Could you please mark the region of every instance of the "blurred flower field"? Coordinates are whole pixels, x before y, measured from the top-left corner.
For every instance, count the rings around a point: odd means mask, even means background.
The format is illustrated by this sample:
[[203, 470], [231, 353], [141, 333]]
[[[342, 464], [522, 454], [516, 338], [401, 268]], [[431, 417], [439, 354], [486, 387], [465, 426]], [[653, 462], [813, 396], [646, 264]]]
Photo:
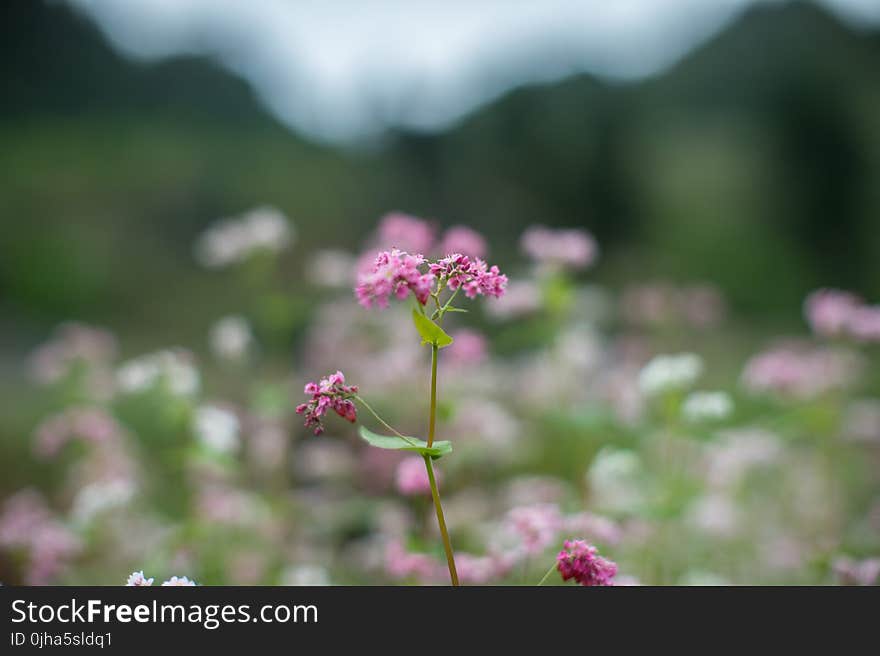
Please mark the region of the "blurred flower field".
[[[679, 284], [650, 280], [618, 290], [591, 283], [591, 269], [601, 263], [601, 247], [586, 231], [533, 226], [521, 236], [517, 266], [506, 268], [506, 289], [476, 304], [464, 298], [444, 328], [456, 341], [439, 355], [437, 435], [455, 448], [434, 464], [462, 584], [535, 585], [560, 557], [558, 572], [578, 581], [589, 576], [618, 585], [878, 584], [880, 568], [880, 308], [844, 291], [820, 290], [805, 299], [800, 331], [770, 336], [741, 321], [710, 282]], [[360, 253], [300, 250], [293, 225], [278, 209], [263, 207], [216, 223], [192, 247], [199, 265], [235, 276], [256, 301], [236, 314], [206, 318], [202, 343], [157, 345], [153, 351], [136, 354], [108, 329], [72, 321], [61, 325], [27, 359], [27, 384], [41, 410], [31, 429], [28, 468], [41, 472], [34, 484], [6, 495], [0, 508], [0, 579], [7, 584], [210, 584], [445, 584], [449, 580], [421, 457], [368, 447], [351, 424], [329, 413], [317, 437], [296, 412], [304, 383], [340, 369], [379, 413], [405, 435], [426, 436], [431, 355], [413, 330], [408, 303], [380, 310], [354, 286], [382, 250], [394, 248], [441, 258], [451, 253], [491, 259], [491, 244], [465, 225], [439, 231], [434, 223], [397, 212], [382, 217]], [[285, 325], [290, 299], [307, 308], [308, 322], [280, 349], [272, 326]], [[282, 275], [289, 261], [302, 263], [305, 278], [289, 284]], [[378, 432], [383, 427], [363, 411], [357, 421]], [[564, 584], [557, 572], [543, 584]]]

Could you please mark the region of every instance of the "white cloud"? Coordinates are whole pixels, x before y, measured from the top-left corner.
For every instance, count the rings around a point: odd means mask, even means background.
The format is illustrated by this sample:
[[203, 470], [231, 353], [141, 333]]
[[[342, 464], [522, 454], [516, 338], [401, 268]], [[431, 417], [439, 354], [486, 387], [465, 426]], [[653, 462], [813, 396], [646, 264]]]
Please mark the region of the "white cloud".
[[[607, 77], [629, 78], [649, 75], [662, 69], [721, 28], [754, 0], [485, 0], [430, 2], [415, 0], [302, 0], [67, 0], [93, 18], [117, 48], [130, 56], [150, 60], [183, 54], [202, 54], [215, 57], [223, 66], [249, 80], [270, 110], [287, 125], [321, 139], [344, 141], [368, 136], [392, 125], [427, 130], [440, 129], [514, 86], [557, 79], [583, 70]], [[823, 0], [850, 20], [880, 21], [880, 4], [874, 0]]]

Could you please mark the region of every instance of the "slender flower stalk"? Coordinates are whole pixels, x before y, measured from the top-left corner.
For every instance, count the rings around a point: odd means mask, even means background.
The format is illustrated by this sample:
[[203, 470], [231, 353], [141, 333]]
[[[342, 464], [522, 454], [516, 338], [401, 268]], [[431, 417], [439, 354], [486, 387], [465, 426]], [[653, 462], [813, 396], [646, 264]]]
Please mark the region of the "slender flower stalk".
[[[363, 307], [387, 308], [391, 299], [404, 300], [411, 296], [414, 300], [413, 322], [424, 343], [431, 346], [431, 372], [429, 421], [427, 442], [404, 436], [383, 420], [359, 394], [357, 386], [347, 384], [341, 371], [306, 385], [304, 391], [310, 400], [297, 406], [296, 412], [304, 416], [306, 425], [318, 436], [324, 429], [322, 418], [331, 410], [351, 423], [357, 420], [355, 403], [359, 403], [384, 427], [423, 456], [438, 524], [442, 539], [452, 586], [460, 585], [450, 538], [443, 511], [432, 460], [451, 451], [450, 442], [435, 442], [437, 406], [437, 374], [439, 349], [451, 345], [454, 340], [440, 328], [446, 312], [467, 312], [451, 304], [462, 289], [469, 300], [482, 296], [499, 298], [504, 294], [509, 279], [495, 266], [490, 266], [480, 258], [453, 252], [440, 260], [430, 261], [423, 256], [395, 249], [378, 253], [371, 267], [359, 274], [355, 295]], [[362, 428], [361, 436], [374, 447], [400, 449], [400, 443]], [[443, 303], [440, 298], [445, 289], [450, 292]], [[429, 301], [433, 302], [433, 312], [425, 311]]]
[[557, 570], [557, 565], [554, 561], [554, 563], [545, 574], [537, 584], [537, 586], [542, 586], [553, 573], [553, 572]]
[[433, 444], [435, 435], [436, 415], [437, 379], [438, 347], [435, 343], [432, 347], [431, 382], [430, 405], [429, 426], [429, 430], [427, 443], [430, 448]]
[[[432, 464], [431, 456], [425, 455], [424, 460], [431, 487], [433, 502], [443, 543], [452, 586], [460, 586], [454, 559], [454, 554], [446, 525]], [[437, 378], [438, 348], [437, 344], [432, 344], [432, 353], [431, 382], [429, 428], [427, 444], [429, 448], [433, 445], [435, 435], [436, 419]]]
[[454, 559], [454, 555], [445, 520], [430, 456], [425, 455], [424, 459], [430, 483], [433, 501], [446, 556], [451, 582], [453, 586], [459, 586], [460, 584]]
[[381, 416], [377, 414], [373, 408], [361, 397], [356, 394], [353, 398], [364, 406], [373, 416], [375, 418], [387, 429], [400, 438], [412, 445], [415, 446], [416, 444], [413, 439], [403, 435], [386, 422]]

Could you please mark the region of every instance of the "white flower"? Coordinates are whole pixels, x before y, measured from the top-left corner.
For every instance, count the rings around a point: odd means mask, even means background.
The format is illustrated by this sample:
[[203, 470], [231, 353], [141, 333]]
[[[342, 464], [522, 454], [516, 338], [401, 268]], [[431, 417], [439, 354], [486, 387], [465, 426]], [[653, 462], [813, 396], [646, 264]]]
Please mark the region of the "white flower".
[[655, 357], [644, 366], [639, 375], [639, 385], [642, 392], [647, 396], [653, 396], [671, 390], [685, 389], [695, 382], [702, 372], [704, 367], [702, 359], [698, 355], [691, 353], [683, 353], [675, 355], [660, 355]]
[[305, 272], [308, 279], [312, 284], [323, 287], [338, 288], [350, 286], [355, 277], [356, 267], [356, 259], [350, 254], [342, 250], [324, 249], [315, 252], [310, 258], [305, 268]]
[[117, 385], [123, 393], [136, 393], [152, 388], [160, 379], [164, 380], [173, 394], [181, 396], [189, 396], [197, 393], [200, 386], [200, 377], [189, 353], [181, 349], [166, 349], [138, 357], [123, 363], [116, 372]]
[[173, 576], [168, 580], [161, 584], [162, 587], [171, 586], [196, 586], [196, 583], [185, 576], [181, 577]]
[[135, 491], [135, 486], [129, 481], [118, 479], [116, 480], [95, 482], [85, 486], [78, 492], [73, 502], [72, 513], [74, 519], [80, 522], [88, 522], [101, 512], [126, 505], [133, 498]]
[[687, 421], [695, 423], [706, 421], [716, 421], [726, 419], [733, 412], [733, 403], [729, 395], [721, 391], [710, 392], [706, 391], [698, 391], [690, 394], [685, 400], [682, 407], [682, 414]]
[[237, 315], [230, 315], [220, 319], [210, 328], [209, 341], [211, 350], [216, 357], [227, 360], [243, 360], [254, 343], [253, 336], [249, 322], [244, 317]]
[[642, 494], [639, 484], [642, 468], [642, 463], [637, 453], [630, 450], [605, 447], [597, 453], [586, 475], [597, 506], [612, 511], [629, 511], [642, 502]]
[[775, 433], [757, 428], [741, 428], [720, 432], [715, 441], [706, 446], [706, 480], [715, 488], [723, 488], [738, 485], [748, 473], [752, 469], [771, 465], [778, 462], [784, 455], [784, 446], [781, 440]]
[[299, 565], [286, 568], [281, 575], [281, 585], [290, 586], [328, 586], [331, 584], [329, 575], [326, 569], [320, 566], [314, 565]]
[[688, 508], [685, 515], [685, 520], [689, 525], [703, 533], [718, 538], [727, 538], [735, 535], [742, 521], [741, 513], [729, 496], [721, 493], [710, 493], [693, 501]]
[[238, 450], [240, 444], [239, 435], [239, 420], [233, 412], [214, 405], [201, 405], [195, 410], [194, 428], [197, 439], [211, 449], [220, 453], [232, 453]]
[[285, 248], [292, 242], [294, 234], [291, 225], [283, 213], [274, 207], [263, 206], [252, 210], [240, 216], [218, 221], [199, 236], [195, 246], [196, 256], [201, 264], [209, 268], [219, 268], [245, 260], [254, 252], [260, 250], [279, 252]]
[[138, 586], [151, 586], [154, 580], [153, 578], [146, 579], [144, 575], [143, 571], [134, 571], [128, 578], [126, 584], [127, 587]]

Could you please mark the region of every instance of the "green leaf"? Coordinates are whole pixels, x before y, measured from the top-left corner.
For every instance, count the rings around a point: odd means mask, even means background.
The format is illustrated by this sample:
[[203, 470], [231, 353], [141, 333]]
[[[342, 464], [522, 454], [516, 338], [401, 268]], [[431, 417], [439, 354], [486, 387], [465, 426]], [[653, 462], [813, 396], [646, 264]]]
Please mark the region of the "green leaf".
[[443, 329], [424, 315], [414, 309], [412, 314], [414, 323], [425, 344], [435, 345], [439, 348], [443, 348], [452, 344], [454, 340]]
[[379, 435], [361, 426], [359, 432], [361, 437], [372, 446], [385, 449], [410, 451], [424, 455], [428, 455], [435, 459], [439, 458], [452, 452], [452, 444], [448, 441], [435, 441], [430, 448], [425, 441], [412, 437], [403, 438], [396, 436]]

